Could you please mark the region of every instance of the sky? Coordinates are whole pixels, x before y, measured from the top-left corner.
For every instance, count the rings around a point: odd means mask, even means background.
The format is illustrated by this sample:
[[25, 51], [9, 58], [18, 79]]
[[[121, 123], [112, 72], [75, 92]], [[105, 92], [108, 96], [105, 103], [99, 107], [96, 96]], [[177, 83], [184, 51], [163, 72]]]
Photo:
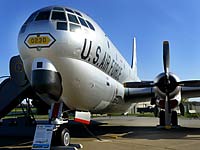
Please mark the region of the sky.
[[181, 80], [192, 79], [200, 79], [200, 8], [199, 10], [200, 0], [167, 0], [163, 1], [159, 0], [84, 0], [1, 0], [0, 5], [0, 77], [4, 75], [9, 75], [9, 61], [12, 56], [18, 55], [17, 38], [20, 28], [25, 21], [31, 14], [34, 11], [43, 7], [54, 5], [62, 5], [77, 9], [87, 14], [100, 25], [106, 34], [118, 49], [128, 62], [131, 65], [132, 47], [132, 40], [135, 35], [137, 41], [137, 54], [138, 74], [141, 80], [153, 80], [157, 75], [163, 71], [162, 50], [162, 44], [164, 40], [168, 40], [170, 44], [170, 71], [176, 74]]

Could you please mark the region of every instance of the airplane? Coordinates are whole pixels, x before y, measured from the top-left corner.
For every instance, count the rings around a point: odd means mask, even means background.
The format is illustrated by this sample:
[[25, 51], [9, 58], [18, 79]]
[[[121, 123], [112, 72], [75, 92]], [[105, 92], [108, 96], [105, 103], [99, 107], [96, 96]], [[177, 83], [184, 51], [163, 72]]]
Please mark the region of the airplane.
[[[94, 20], [84, 13], [76, 9], [62, 6], [50, 6], [34, 11], [21, 28], [18, 37], [18, 47], [20, 56], [11, 57], [10, 66], [10, 70], [11, 78], [6, 80], [0, 87], [0, 90], [6, 91], [9, 85], [14, 87], [16, 96], [11, 98], [11, 94], [7, 95], [6, 99], [10, 99], [5, 104], [0, 106], [1, 117], [10, 110], [17, 102], [12, 100], [27, 97], [36, 97], [51, 106], [49, 114], [49, 123], [57, 125], [67, 123], [64, 113], [68, 111], [75, 111], [75, 121], [81, 122], [86, 124], [90, 123], [91, 113], [122, 113], [126, 112], [132, 103], [149, 101], [159, 109], [160, 125], [168, 128], [178, 125], [178, 121], [176, 108], [180, 107], [181, 113], [184, 114], [184, 108], [181, 102], [181, 98], [200, 97], [200, 80], [195, 80], [181, 81], [176, 75], [170, 72], [169, 41], [163, 41], [163, 59], [164, 71], [157, 76], [153, 81], [144, 81], [140, 80], [137, 74], [136, 39], [133, 40], [132, 64], [130, 66], [98, 24]], [[62, 145], [68, 145], [70, 137], [69, 132], [65, 129], [62, 133]], [[62, 109], [65, 105], [68, 108], [67, 111]]]

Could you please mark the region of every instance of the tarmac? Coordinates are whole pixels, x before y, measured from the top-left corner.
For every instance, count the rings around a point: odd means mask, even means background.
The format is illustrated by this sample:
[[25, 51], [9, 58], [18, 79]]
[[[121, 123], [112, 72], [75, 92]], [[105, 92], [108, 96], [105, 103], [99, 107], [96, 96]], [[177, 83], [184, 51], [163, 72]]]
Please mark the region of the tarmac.
[[[119, 116], [121, 117], [101, 117], [95, 118], [91, 126], [85, 126], [81, 124], [71, 122], [68, 126], [71, 133], [71, 143], [79, 143], [83, 145], [83, 150], [181, 150], [200, 150], [200, 119], [179, 119], [179, 123], [181, 127], [168, 130], [164, 129], [157, 128], [156, 126], [158, 123], [158, 118], [148, 117]], [[31, 149], [33, 137], [24, 137], [8, 135], [9, 136], [0, 136], [0, 149]]]

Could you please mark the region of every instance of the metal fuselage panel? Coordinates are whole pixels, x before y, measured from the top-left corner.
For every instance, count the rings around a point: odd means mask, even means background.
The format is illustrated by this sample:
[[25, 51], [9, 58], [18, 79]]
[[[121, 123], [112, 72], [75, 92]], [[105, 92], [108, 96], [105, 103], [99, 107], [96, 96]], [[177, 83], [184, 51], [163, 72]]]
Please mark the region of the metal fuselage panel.
[[[122, 83], [128, 81], [134, 81], [134, 73], [126, 61], [98, 25], [90, 18], [86, 15], [82, 13], [82, 15], [94, 25], [95, 31], [82, 27], [82, 30], [75, 32], [59, 30], [56, 30], [56, 21], [34, 21], [27, 25], [25, 33], [19, 33], [18, 40], [19, 52], [24, 64], [25, 71], [29, 80], [31, 81], [32, 64], [35, 58], [45, 58], [52, 62], [56, 69], [60, 74], [62, 78], [62, 82], [63, 92], [61, 98], [68, 107], [72, 109], [85, 110], [95, 112], [102, 112], [102, 110], [108, 110], [109, 107], [111, 111], [119, 112], [126, 111], [130, 104], [125, 104], [124, 99], [124, 88]], [[51, 46], [43, 48], [30, 48], [25, 43], [26, 38], [31, 34], [44, 34], [48, 33], [56, 40]], [[112, 106], [115, 108], [113, 111]]]

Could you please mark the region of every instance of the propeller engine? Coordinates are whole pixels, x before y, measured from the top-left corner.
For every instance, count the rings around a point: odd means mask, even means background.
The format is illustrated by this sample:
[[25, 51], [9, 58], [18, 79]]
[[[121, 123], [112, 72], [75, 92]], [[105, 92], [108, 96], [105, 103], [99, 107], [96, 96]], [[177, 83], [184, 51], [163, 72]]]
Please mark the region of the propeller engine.
[[150, 87], [154, 88], [156, 100], [156, 103], [160, 108], [165, 109], [165, 125], [170, 125], [171, 123], [171, 119], [170, 121], [171, 115], [171, 111], [179, 105], [181, 101], [181, 87], [199, 87], [200, 85], [200, 81], [198, 80], [192, 80], [184, 81], [180, 81], [178, 77], [174, 74], [169, 71], [170, 69], [170, 58], [169, 43], [168, 41], [164, 41], [163, 44], [163, 64], [164, 72], [160, 74], [156, 77], [154, 81], [131, 82], [129, 82], [124, 83], [125, 88], [146, 88]]
[[[168, 102], [169, 108], [166, 109], [170, 109], [169, 111], [174, 108], [178, 106], [180, 104], [181, 100], [180, 93], [181, 95], [181, 87], [177, 85], [177, 82], [179, 82], [179, 79], [175, 74], [171, 73], [168, 74], [168, 78], [166, 80], [166, 76], [165, 73], [162, 73], [158, 75], [154, 81], [155, 86], [153, 87], [155, 92], [155, 97], [157, 97], [158, 98], [156, 102], [156, 103], [160, 108], [165, 109], [165, 103], [166, 97], [169, 101]], [[169, 81], [166, 81], [167, 80]]]

